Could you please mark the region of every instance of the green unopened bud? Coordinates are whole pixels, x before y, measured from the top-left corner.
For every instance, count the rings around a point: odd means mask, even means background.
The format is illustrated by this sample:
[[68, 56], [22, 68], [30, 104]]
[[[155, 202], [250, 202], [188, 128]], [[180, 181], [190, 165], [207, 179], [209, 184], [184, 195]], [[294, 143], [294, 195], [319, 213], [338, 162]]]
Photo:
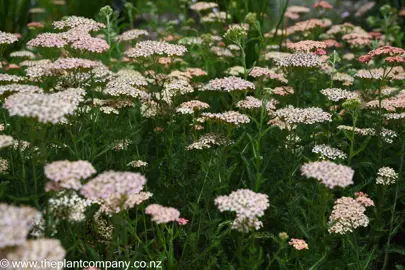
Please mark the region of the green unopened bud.
[[203, 42], [204, 43], [209, 44], [213, 42], [213, 38], [211, 34], [203, 34], [202, 33], [201, 38]]
[[284, 241], [288, 239], [289, 237], [289, 235], [285, 232], [280, 232], [282, 233], [278, 233], [280, 234], [278, 235], [280, 239]]
[[245, 17], [245, 22], [249, 24], [254, 24], [256, 22], [257, 18], [257, 17], [256, 13], [249, 12]]
[[224, 35], [224, 39], [225, 38], [236, 43], [239, 43], [241, 39], [247, 37], [247, 33], [245, 29], [242, 27], [238, 25], [237, 25], [229, 28]]
[[108, 5], [105, 6], [100, 9], [100, 13], [104, 16], [106, 17], [110, 17], [112, 15], [113, 11], [113, 9]]
[[361, 103], [359, 99], [355, 98], [351, 99], [349, 99], [344, 102], [343, 103], [342, 105], [344, 109], [349, 110], [355, 110], [360, 109]]
[[195, 20], [193, 18], [189, 18], [187, 21], [187, 25], [194, 25], [195, 24]]
[[134, 9], [134, 7], [132, 3], [130, 2], [126, 2], [124, 5], [125, 8], [130, 10]]
[[391, 10], [391, 6], [387, 4], [385, 5], [383, 5], [380, 9], [381, 14], [385, 15], [384, 16], [388, 15]]

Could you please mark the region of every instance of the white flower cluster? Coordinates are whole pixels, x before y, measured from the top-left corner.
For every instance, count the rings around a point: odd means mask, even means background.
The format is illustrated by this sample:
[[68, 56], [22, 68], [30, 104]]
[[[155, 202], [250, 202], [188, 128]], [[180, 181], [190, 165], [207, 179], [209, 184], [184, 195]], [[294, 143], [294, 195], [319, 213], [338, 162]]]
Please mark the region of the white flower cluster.
[[294, 53], [294, 54], [278, 58], [274, 58], [276, 63], [279, 67], [287, 67], [306, 68], [310, 68], [319, 67], [321, 66], [321, 62], [319, 57], [315, 55], [311, 54], [301, 53]]
[[382, 167], [378, 170], [377, 175], [376, 182], [377, 184], [388, 185], [394, 184], [397, 180], [398, 178], [398, 173], [395, 172], [395, 170], [389, 167]]
[[72, 88], [61, 92], [51, 94], [33, 93], [17, 93], [10, 96], [5, 100], [4, 106], [8, 111], [11, 116], [32, 117], [37, 118], [39, 122], [46, 123], [50, 122], [54, 124], [59, 123], [63, 123], [67, 122], [66, 115], [72, 115], [78, 107], [80, 102], [84, 100], [85, 91], [82, 89], [77, 88], [77, 89]]
[[10, 146], [14, 144], [14, 140], [12, 136], [4, 135], [0, 135], [0, 149], [6, 147]]
[[0, 31], [0, 44], [11, 44], [17, 41], [18, 41], [18, 39], [16, 35]]
[[208, 103], [202, 102], [198, 100], [189, 100], [191, 101], [184, 102], [179, 105], [176, 109], [176, 112], [182, 114], [192, 114], [196, 111], [197, 111], [209, 108], [210, 107]]
[[0, 204], [0, 250], [6, 247], [13, 246], [22, 245], [26, 243], [26, 238], [29, 232], [32, 228], [35, 220], [41, 215], [36, 209], [29, 207], [22, 206], [18, 207], [1, 203]]
[[278, 74], [272, 70], [267, 68], [259, 67], [255, 67], [250, 71], [249, 75], [255, 78], [262, 77], [263, 77], [266, 79], [277, 80], [283, 83], [288, 83], [288, 81], [282, 74]]
[[19, 58], [27, 58], [31, 59], [35, 58], [34, 52], [33, 54], [31, 51], [21, 50], [23, 51], [17, 51], [10, 53], [10, 57]]
[[180, 217], [180, 213], [177, 209], [170, 207], [165, 207], [161, 205], [157, 204], [150, 204], [152, 205], [148, 205], [145, 209], [145, 213], [152, 216], [152, 221], [153, 221], [158, 224], [166, 223], [176, 221]]
[[326, 89], [322, 89], [320, 92], [330, 100], [336, 102], [346, 99], [353, 99], [358, 98], [358, 94], [345, 90], [338, 88], [328, 88]]
[[330, 228], [328, 229], [329, 233], [337, 233], [343, 235], [349, 232], [353, 232], [353, 230], [361, 226], [363, 227], [367, 227], [369, 223], [369, 219], [365, 214], [366, 209], [361, 203], [354, 199], [349, 197], [343, 197], [336, 200], [333, 210], [329, 218], [329, 222]]
[[334, 148], [328, 145], [322, 144], [320, 145], [315, 145], [312, 150], [313, 153], [319, 154], [321, 159], [329, 159], [333, 160], [338, 159], [343, 159], [347, 158], [347, 155], [342, 151], [336, 148]]
[[220, 113], [202, 113], [202, 117], [198, 118], [197, 120], [202, 123], [206, 121], [210, 121], [223, 123], [228, 124], [239, 127], [242, 124], [250, 123], [250, 120], [248, 116], [235, 111], [226, 111], [228, 112]]
[[323, 184], [332, 190], [335, 186], [344, 187], [353, 184], [354, 170], [347, 166], [334, 163], [330, 161], [315, 161], [317, 162], [312, 162], [305, 164], [301, 167], [301, 173], [308, 178], [314, 178], [318, 180]]
[[[66, 253], [60, 241], [56, 239], [45, 239], [32, 240], [28, 240], [25, 244], [18, 247], [6, 255], [6, 259], [9, 261], [24, 261], [32, 263], [37, 262], [38, 265], [41, 265], [41, 262], [45, 259], [49, 262], [57, 263], [55, 264], [63, 263]], [[19, 270], [23, 270], [28, 268], [24, 265], [19, 263], [19, 267], [11, 267], [8, 269]], [[54, 269], [51, 264], [46, 264], [42, 269], [46, 270], [50, 270]]]
[[136, 44], [135, 48], [132, 48], [125, 52], [125, 55], [131, 58], [147, 57], [157, 55], [178, 56], [182, 56], [186, 51], [187, 53], [187, 48], [182, 45], [176, 45], [172, 44], [162, 41], [153, 41], [150, 40], [146, 41], [142, 41]]
[[91, 203], [89, 200], [86, 200], [78, 196], [77, 193], [64, 190], [59, 193], [54, 197], [48, 200], [50, 210], [55, 217], [59, 220], [67, 220], [71, 222], [80, 222], [85, 220], [85, 212], [87, 208]]
[[206, 85], [200, 90], [205, 91], [221, 91], [226, 92], [239, 91], [254, 90], [256, 86], [252, 83], [243, 79], [238, 77], [230, 76], [231, 77], [227, 77], [220, 79], [214, 79], [209, 81], [207, 85]]
[[20, 82], [25, 80], [25, 78], [17, 75], [1, 74], [0, 75], [0, 82]]
[[11, 92], [30, 93], [43, 93], [43, 91], [40, 87], [32, 85], [18, 84], [9, 84], [5, 85], [0, 85], [0, 95]]
[[[396, 132], [395, 131], [384, 128], [382, 128], [381, 133], [381, 137], [384, 142], [389, 143], [393, 143], [393, 141], [397, 136]], [[363, 136], [376, 136], [377, 134], [376, 130], [373, 128], [357, 128], [357, 126], [354, 130], [355, 134], [357, 134]], [[340, 130], [344, 130], [352, 132], [354, 127], [350, 126], [341, 125], [337, 127]]]
[[97, 31], [101, 29], [107, 27], [103, 24], [95, 21], [94, 20], [83, 17], [75, 16], [69, 16], [62, 19], [63, 20], [53, 22], [53, 25], [55, 29], [76, 28], [86, 29], [88, 31]]
[[127, 166], [130, 166], [134, 168], [144, 167], [148, 165], [148, 163], [141, 160], [134, 160], [130, 162], [130, 164], [129, 162]]
[[229, 211], [236, 212], [236, 219], [234, 220], [232, 228], [242, 232], [248, 232], [253, 229], [258, 230], [264, 225], [257, 219], [265, 214], [264, 212], [270, 205], [268, 197], [266, 194], [256, 193], [248, 189], [240, 189], [236, 191], [233, 191], [230, 195], [220, 196], [215, 199], [215, 203], [220, 211], [220, 212]]
[[212, 133], [209, 133], [202, 135], [199, 139], [188, 146], [187, 145], [186, 150], [200, 150], [210, 148], [215, 145], [226, 145], [227, 141], [222, 137], [216, 134]]
[[116, 40], [120, 42], [127, 41], [135, 40], [139, 38], [141, 36], [145, 36], [150, 34], [145, 30], [139, 29], [133, 29], [124, 32], [120, 35], [116, 37]]
[[284, 108], [276, 110], [275, 115], [285, 122], [289, 124], [296, 124], [300, 123], [305, 124], [311, 124], [320, 123], [325, 121], [330, 122], [332, 121], [331, 115], [329, 113], [325, 112], [320, 108], [313, 107], [305, 108], [294, 108], [293, 106], [289, 106]]

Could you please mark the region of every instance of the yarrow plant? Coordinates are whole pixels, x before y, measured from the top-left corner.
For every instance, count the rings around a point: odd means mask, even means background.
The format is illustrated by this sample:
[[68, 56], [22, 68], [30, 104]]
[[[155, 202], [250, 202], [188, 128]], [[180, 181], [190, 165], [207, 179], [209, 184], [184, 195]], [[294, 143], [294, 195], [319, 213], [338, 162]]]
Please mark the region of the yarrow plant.
[[[5, 9], [0, 8], [0, 256], [11, 263], [5, 269], [23, 269], [14, 262], [80, 262], [104, 259], [110, 262], [151, 262], [140, 268], [198, 269], [400, 269], [404, 251], [402, 226], [404, 205], [403, 178], [405, 155], [405, 66], [404, 9], [384, 5], [379, 1], [328, 1], [315, 1], [311, 4], [293, 5], [291, 1], [238, 0], [232, 1], [114, 1], [113, 6], [99, 6], [102, 1], [23, 1], [3, 0]], [[64, 265], [67, 269], [87, 267]], [[109, 268], [126, 268], [116, 264]]]

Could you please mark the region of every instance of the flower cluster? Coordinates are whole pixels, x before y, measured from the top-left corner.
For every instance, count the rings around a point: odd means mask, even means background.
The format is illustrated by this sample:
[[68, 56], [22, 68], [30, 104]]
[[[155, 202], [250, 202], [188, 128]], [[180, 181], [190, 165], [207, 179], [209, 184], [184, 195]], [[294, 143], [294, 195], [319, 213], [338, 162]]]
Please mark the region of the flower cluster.
[[312, 54], [302, 53], [296, 53], [291, 55], [283, 57], [277, 58], [275, 59], [276, 63], [279, 67], [283, 67], [302, 68], [311, 68], [320, 67], [321, 63], [321, 62], [318, 56]]
[[220, 196], [215, 199], [215, 203], [220, 211], [220, 212], [229, 211], [236, 212], [236, 219], [234, 220], [232, 228], [242, 232], [248, 232], [253, 229], [258, 230], [264, 225], [257, 218], [264, 215], [264, 211], [269, 207], [269, 200], [267, 195], [259, 193], [256, 193], [248, 189], [240, 189], [233, 192], [229, 195]]
[[344, 187], [353, 184], [354, 170], [347, 166], [334, 163], [330, 161], [315, 161], [317, 162], [312, 162], [304, 164], [301, 168], [301, 172], [305, 177], [310, 178], [314, 178], [318, 180], [323, 184], [332, 190], [335, 186]]
[[238, 127], [242, 124], [245, 124], [250, 122], [250, 120], [248, 116], [235, 111], [226, 111], [228, 112], [220, 113], [201, 113], [202, 117], [201, 117], [197, 120], [200, 122], [204, 122], [209, 121], [223, 123]]
[[64, 160], [62, 161], [56, 161], [46, 165], [44, 170], [46, 177], [62, 188], [79, 190], [78, 189], [82, 186], [80, 181], [86, 179], [96, 173], [96, 171], [90, 162], [82, 160], [76, 161], [72, 161]]
[[177, 209], [170, 207], [165, 207], [161, 205], [157, 204], [150, 204], [152, 205], [148, 205], [145, 209], [145, 213], [152, 216], [152, 221], [153, 221], [158, 224], [166, 223], [176, 221], [180, 218], [180, 213]]
[[290, 124], [300, 124], [298, 123], [307, 124], [312, 124], [326, 122], [330, 122], [332, 121], [330, 113], [325, 112], [320, 108], [308, 107], [310, 108], [296, 108], [289, 106], [275, 111], [275, 115], [282, 120]]
[[397, 180], [398, 178], [398, 173], [395, 172], [395, 170], [389, 167], [382, 167], [378, 170], [377, 175], [376, 182], [377, 184], [388, 185], [394, 184]]
[[205, 91], [217, 91], [226, 92], [241, 91], [254, 90], [256, 86], [252, 83], [243, 79], [234, 76], [230, 76], [230, 77], [221, 78], [210, 80], [207, 85], [206, 85], [200, 90]]
[[353, 232], [353, 230], [361, 226], [363, 227], [367, 227], [369, 223], [369, 219], [365, 214], [366, 208], [358, 201], [352, 198], [348, 197], [341, 197], [336, 201], [331, 214], [329, 218], [329, 222], [330, 228], [328, 229], [329, 233], [335, 233], [344, 235], [349, 232]]
[[347, 155], [342, 151], [336, 148], [334, 148], [328, 145], [322, 144], [318, 145], [316, 145], [312, 148], [312, 152], [317, 154], [319, 155], [321, 159], [331, 159], [329, 160], [343, 159], [347, 158]]
[[353, 99], [358, 98], [358, 94], [345, 90], [338, 88], [328, 88], [326, 89], [322, 89], [320, 92], [330, 100], [336, 102], [347, 99]]
[[125, 52], [126, 56], [133, 58], [145, 57], [166, 55], [169, 56], [182, 56], [187, 50], [185, 46], [179, 45], [170, 44], [166, 42], [162, 41], [153, 41], [149, 40], [147, 41], [142, 41], [136, 44], [135, 48], [132, 48]]
[[226, 139], [216, 134], [212, 133], [208, 133], [203, 135], [197, 140], [190, 145], [185, 148], [188, 150], [195, 150], [193, 149], [200, 150], [210, 148], [215, 145], [226, 145], [227, 143]]

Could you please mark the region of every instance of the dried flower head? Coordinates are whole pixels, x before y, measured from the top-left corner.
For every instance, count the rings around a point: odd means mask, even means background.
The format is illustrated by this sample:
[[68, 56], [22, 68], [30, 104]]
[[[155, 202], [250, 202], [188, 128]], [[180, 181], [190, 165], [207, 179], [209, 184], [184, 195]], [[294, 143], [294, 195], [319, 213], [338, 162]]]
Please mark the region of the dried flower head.
[[6, 147], [13, 145], [14, 141], [13, 137], [12, 136], [4, 135], [0, 135], [0, 149]]
[[180, 212], [176, 209], [171, 207], [165, 207], [161, 205], [157, 204], [150, 204], [152, 205], [148, 205], [145, 209], [145, 213], [152, 216], [152, 221], [153, 221], [158, 224], [166, 223], [176, 221], [178, 220], [180, 216]]
[[332, 189], [336, 186], [343, 187], [353, 184], [353, 180], [354, 170], [347, 166], [334, 163], [330, 161], [318, 161], [316, 162], [311, 162], [303, 165], [301, 168], [302, 175], [306, 176], [308, 178], [314, 178], [320, 181], [326, 186]]

